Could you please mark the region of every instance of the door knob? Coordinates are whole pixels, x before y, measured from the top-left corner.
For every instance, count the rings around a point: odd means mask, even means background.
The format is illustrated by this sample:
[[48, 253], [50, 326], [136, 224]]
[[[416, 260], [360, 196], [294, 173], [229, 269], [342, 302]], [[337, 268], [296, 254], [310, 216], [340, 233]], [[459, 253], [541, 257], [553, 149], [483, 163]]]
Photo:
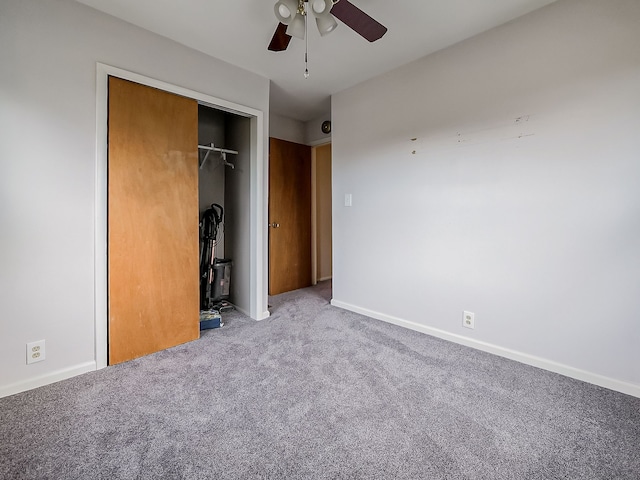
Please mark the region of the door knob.
[[281, 224], [273, 222], [275, 223], [269, 224], [269, 227], [275, 228], [279, 228]]

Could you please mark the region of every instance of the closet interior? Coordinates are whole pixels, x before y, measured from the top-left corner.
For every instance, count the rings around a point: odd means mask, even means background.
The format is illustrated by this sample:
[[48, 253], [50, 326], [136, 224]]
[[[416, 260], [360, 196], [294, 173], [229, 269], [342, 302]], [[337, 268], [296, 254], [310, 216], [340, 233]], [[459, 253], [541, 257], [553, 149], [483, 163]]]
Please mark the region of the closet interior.
[[[251, 124], [249, 118], [202, 104], [198, 104], [198, 174], [200, 237], [200, 297], [201, 321], [205, 311], [219, 311], [222, 315], [234, 305], [241, 310], [248, 309], [250, 281], [250, 172]], [[214, 323], [205, 324], [210, 327], [218, 326]]]

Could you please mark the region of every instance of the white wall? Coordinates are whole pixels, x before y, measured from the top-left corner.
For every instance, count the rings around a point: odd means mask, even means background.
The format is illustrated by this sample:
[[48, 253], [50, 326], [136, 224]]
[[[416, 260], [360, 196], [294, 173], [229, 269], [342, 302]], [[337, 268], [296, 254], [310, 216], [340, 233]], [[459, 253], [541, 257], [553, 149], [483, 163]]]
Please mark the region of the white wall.
[[[269, 80], [197, 52], [69, 0], [3, 0], [0, 4], [0, 123], [0, 226], [0, 396], [95, 368], [94, 339], [95, 312], [94, 277], [94, 251], [96, 159], [96, 134], [96, 62], [104, 63], [268, 113]], [[25, 343], [46, 338], [46, 361], [27, 366], [25, 362]], [[263, 149], [268, 152], [268, 121], [264, 121]]]
[[331, 134], [324, 134], [321, 129], [323, 121], [331, 119], [331, 114], [328, 113], [310, 121], [304, 122], [270, 112], [270, 127], [269, 136], [280, 139], [300, 144], [314, 146], [329, 143], [331, 140]]
[[[640, 396], [640, 101], [640, 3], [636, 0], [563, 0], [462, 43], [333, 96], [334, 244], [333, 298], [335, 304], [552, 369]], [[463, 309], [476, 312], [476, 330], [461, 328]], [[353, 207], [344, 207], [344, 193], [353, 193]]]
[[276, 114], [271, 112], [269, 116], [269, 126], [270, 124], [269, 136], [275, 138], [301, 144], [305, 144], [305, 134], [304, 123], [294, 119]]

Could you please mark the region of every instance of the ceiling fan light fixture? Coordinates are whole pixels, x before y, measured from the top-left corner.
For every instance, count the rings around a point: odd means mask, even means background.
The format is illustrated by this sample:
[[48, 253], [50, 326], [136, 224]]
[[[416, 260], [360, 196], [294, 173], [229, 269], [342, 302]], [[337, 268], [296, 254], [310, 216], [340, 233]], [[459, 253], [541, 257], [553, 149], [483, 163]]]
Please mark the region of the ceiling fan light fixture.
[[291, 36], [303, 39], [305, 38], [305, 32], [306, 30], [304, 16], [298, 12], [293, 19], [289, 24], [287, 28], [286, 33]]
[[280, 0], [275, 4], [274, 9], [275, 15], [280, 22], [286, 25], [290, 24], [294, 18], [298, 9], [298, 0]]
[[338, 25], [336, 21], [332, 15], [323, 15], [319, 16], [316, 16], [316, 22], [318, 30], [321, 36], [324, 36], [333, 31]]
[[311, 0], [311, 7], [316, 17], [323, 15], [329, 15], [330, 11], [333, 6], [333, 0]]

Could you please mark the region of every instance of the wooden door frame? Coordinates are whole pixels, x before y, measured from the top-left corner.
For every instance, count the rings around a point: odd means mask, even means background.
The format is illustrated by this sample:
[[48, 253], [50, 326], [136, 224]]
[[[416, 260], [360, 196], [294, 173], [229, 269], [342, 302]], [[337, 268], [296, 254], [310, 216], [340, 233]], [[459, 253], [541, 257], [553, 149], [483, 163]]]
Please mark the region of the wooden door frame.
[[317, 260], [318, 250], [318, 246], [317, 237], [318, 233], [317, 210], [317, 161], [316, 152], [317, 148], [332, 144], [331, 143], [331, 139], [327, 140], [324, 139], [311, 145], [311, 212], [311, 236], [312, 272], [312, 284], [315, 285], [318, 283], [318, 264]]
[[255, 320], [262, 320], [269, 316], [267, 305], [268, 270], [267, 266], [268, 238], [267, 233], [268, 159], [265, 155], [264, 113], [258, 110], [108, 65], [97, 63], [96, 134], [95, 222], [94, 231], [95, 360], [97, 370], [107, 366], [108, 318], [107, 212], [107, 179], [108, 157], [107, 139], [108, 111], [108, 77], [113, 76], [197, 100], [218, 109], [250, 118], [251, 122], [250, 251], [250, 305], [248, 315]]

